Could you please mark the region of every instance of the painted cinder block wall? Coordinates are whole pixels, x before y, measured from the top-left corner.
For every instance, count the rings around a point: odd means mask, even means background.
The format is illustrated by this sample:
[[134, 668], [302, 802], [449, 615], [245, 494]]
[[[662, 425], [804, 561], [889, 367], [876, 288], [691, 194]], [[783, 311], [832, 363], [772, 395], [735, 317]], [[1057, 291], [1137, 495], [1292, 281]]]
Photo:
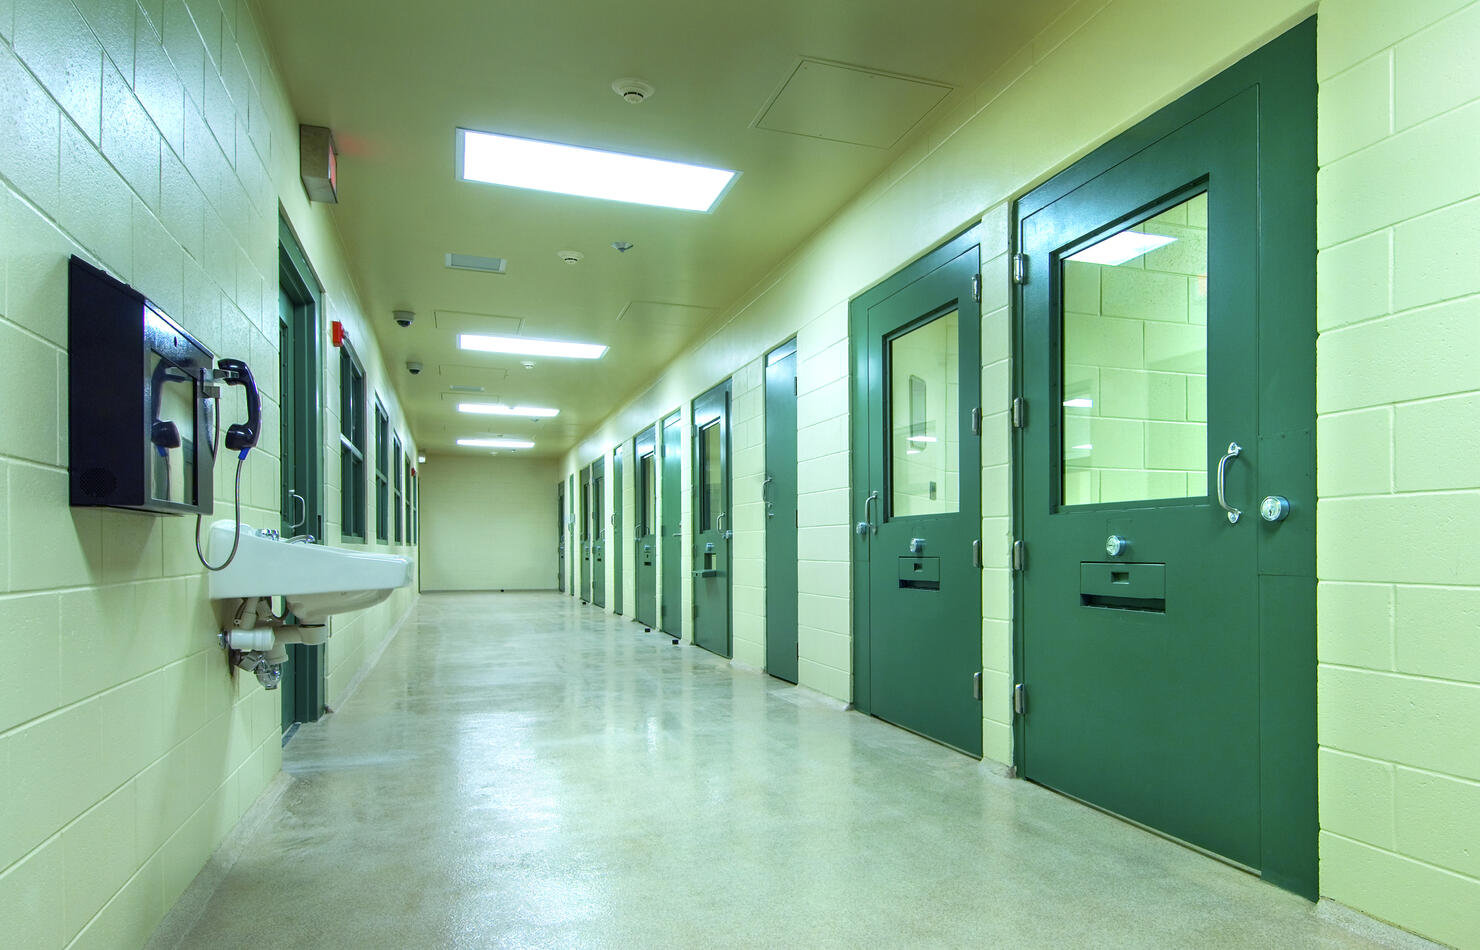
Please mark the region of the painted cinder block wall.
[[1426, 1], [1415, 3], [1323, 3], [1318, 45], [1320, 91], [1318, 241], [1318, 540], [1320, 797], [1322, 894], [1457, 946], [1480, 946], [1480, 234], [1480, 3]]
[[[987, 760], [1011, 763], [1011, 610], [1010, 310], [1007, 260], [1010, 200], [1310, 15], [1318, 13], [1319, 265], [1319, 748], [1322, 895], [1458, 947], [1480, 945], [1480, 607], [1480, 574], [1474, 540], [1480, 528], [1480, 161], [1480, 76], [1471, 53], [1480, 46], [1480, 5], [1460, 0], [1190, 3], [1085, 0], [1069, 10], [919, 138], [895, 164], [728, 312], [712, 334], [670, 364], [650, 391], [621, 407], [566, 460], [565, 470], [797, 334], [799, 356], [799, 601], [802, 686], [851, 700], [846, 302], [975, 220], [983, 222], [983, 581], [984, 747]], [[753, 651], [752, 624], [737, 602], [737, 650]], [[1155, 54], [1127, 61], [1123, 50], [1151, 45]], [[736, 500], [747, 477], [735, 472]]]
[[[297, 182], [296, 121], [249, 6], [230, 0], [3, 0], [0, 8], [0, 424], [0, 651], [0, 945], [31, 949], [140, 946], [242, 815], [280, 771], [280, 697], [226, 667], [191, 534], [195, 519], [69, 508], [67, 485], [67, 257], [75, 253], [141, 289], [219, 355], [241, 357], [252, 364], [264, 399], [264, 432], [243, 473], [244, 519], [255, 525], [279, 525], [277, 297], [280, 203], [326, 288], [327, 319], [344, 320], [403, 440], [409, 435], [345, 270], [329, 212], [308, 205]], [[407, 589], [373, 610], [336, 618], [326, 657], [331, 706], [413, 602]], [[324, 500], [331, 541], [337, 539], [338, 420], [326, 413], [325, 471], [334, 482]], [[216, 517], [230, 514], [232, 465], [216, 467]], [[329, 360], [324, 402], [337, 408], [337, 360]], [[241, 397], [233, 387], [224, 403], [227, 420], [243, 416]]]

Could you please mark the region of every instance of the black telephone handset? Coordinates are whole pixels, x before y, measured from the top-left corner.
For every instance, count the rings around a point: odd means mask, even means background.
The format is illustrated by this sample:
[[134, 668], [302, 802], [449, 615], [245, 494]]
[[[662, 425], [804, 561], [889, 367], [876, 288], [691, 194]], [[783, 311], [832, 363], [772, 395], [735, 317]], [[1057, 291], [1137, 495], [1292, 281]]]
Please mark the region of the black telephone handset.
[[218, 361], [217, 368], [227, 373], [222, 380], [229, 385], [240, 385], [246, 389], [247, 421], [230, 425], [224, 438], [227, 449], [240, 452], [243, 459], [249, 449], [256, 446], [261, 431], [261, 403], [259, 393], [249, 366], [244, 361], [226, 358]]

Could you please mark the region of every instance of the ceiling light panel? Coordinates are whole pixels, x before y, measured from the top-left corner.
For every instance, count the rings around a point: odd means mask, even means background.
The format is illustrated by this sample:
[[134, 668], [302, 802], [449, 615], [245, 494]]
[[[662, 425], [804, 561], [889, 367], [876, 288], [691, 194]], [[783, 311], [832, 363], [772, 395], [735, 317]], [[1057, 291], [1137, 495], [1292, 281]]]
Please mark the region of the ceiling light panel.
[[709, 213], [738, 175], [734, 171], [563, 144], [459, 129], [457, 133], [457, 174], [463, 180], [577, 196]]
[[505, 404], [461, 403], [457, 406], [459, 412], [475, 414], [520, 416], [534, 418], [548, 418], [558, 416], [559, 409], [522, 406], [510, 406]]
[[507, 337], [465, 333], [458, 336], [458, 344], [461, 349], [483, 352], [558, 357], [581, 359], [597, 359], [603, 356], [608, 349], [606, 345], [534, 339], [518, 337]]
[[456, 440], [456, 444], [463, 447], [484, 448], [528, 449], [534, 447], [535, 443], [529, 441], [509, 439], [492, 439], [467, 438]]

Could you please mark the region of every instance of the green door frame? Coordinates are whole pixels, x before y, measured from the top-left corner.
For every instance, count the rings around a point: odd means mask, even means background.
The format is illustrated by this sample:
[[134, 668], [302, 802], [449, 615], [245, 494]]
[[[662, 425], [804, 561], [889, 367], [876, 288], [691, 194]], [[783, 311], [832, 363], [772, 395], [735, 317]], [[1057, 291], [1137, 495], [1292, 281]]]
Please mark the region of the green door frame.
[[[284, 456], [293, 458], [292, 466], [282, 463], [283, 497], [288, 499], [288, 489], [302, 489], [304, 522], [297, 532], [311, 534], [322, 544], [324, 536], [323, 416], [322, 287], [286, 219], [279, 217], [280, 294], [292, 305], [292, 320], [285, 328], [292, 350], [281, 361], [290, 374], [279, 380], [281, 398], [292, 392], [291, 407], [283, 418], [284, 428], [291, 432], [291, 445], [281, 446]], [[313, 722], [322, 717], [326, 695], [324, 645], [289, 644], [289, 682], [282, 698], [285, 727], [294, 721]], [[284, 528], [297, 518], [291, 510], [285, 514]]]
[[681, 617], [682, 591], [681, 541], [683, 533], [681, 519], [682, 414], [677, 410], [661, 420], [659, 431], [659, 454], [662, 469], [660, 499], [660, 553], [661, 587], [658, 608], [658, 628], [676, 639], [681, 638], [683, 629]]
[[[656, 488], [661, 460], [658, 451], [659, 426], [655, 424], [647, 427], [633, 437], [634, 484], [635, 504], [633, 565], [635, 572], [635, 599], [633, 617], [651, 630], [658, 628], [657, 593], [657, 546], [660, 540], [657, 533], [660, 500]], [[643, 475], [643, 458], [651, 455], [650, 469], [645, 479]], [[646, 504], [651, 489], [651, 505]]]
[[613, 502], [608, 520], [611, 530], [611, 540], [610, 549], [613, 562], [613, 588], [612, 595], [613, 613], [620, 616], [623, 612], [623, 573], [624, 559], [622, 523], [623, 503], [623, 474], [622, 467], [625, 444], [620, 444], [613, 450], [611, 472], [613, 491]]
[[[1258, 448], [1266, 459], [1279, 452], [1286, 477], [1277, 485], [1258, 486], [1314, 505], [1315, 348], [1316, 146], [1315, 18], [1311, 18], [1114, 139], [1017, 202], [1014, 219], [1018, 222], [1243, 92], [1257, 94], [1258, 253], [1257, 308], [1261, 327], [1280, 323], [1281, 333], [1259, 334]], [[1276, 532], [1260, 531], [1257, 543], [1258, 597], [1261, 877], [1313, 900], [1318, 898], [1316, 764], [1315, 520], [1290, 518]], [[1019, 671], [1024, 666], [1023, 585], [1015, 585], [1014, 662]], [[1014, 435], [1015, 521], [1022, 525], [1023, 434]], [[1021, 335], [1014, 340], [1014, 392], [1023, 392]], [[1014, 727], [1017, 765], [1023, 767], [1025, 719], [1019, 714]], [[1016, 329], [1024, 318], [1024, 290], [1015, 292]]]
[[605, 551], [609, 519], [604, 496], [606, 473], [606, 457], [602, 456], [591, 462], [587, 469], [590, 488], [590, 571], [590, 601], [595, 606], [604, 608], [606, 599], [605, 570]]
[[766, 475], [763, 482], [766, 558], [766, 672], [780, 679], [796, 684], [799, 675], [797, 539], [798, 535], [797, 478], [797, 346], [795, 338], [771, 351], [766, 357], [764, 418]]
[[[871, 309], [899, 290], [934, 272], [940, 267], [980, 244], [980, 228], [973, 227], [919, 258], [894, 275], [856, 297], [849, 304], [849, 324], [851, 411], [850, 416], [852, 485], [867, 486], [871, 480], [869, 399], [868, 380], [881, 377], [882, 367], [871, 364], [869, 340], [869, 314]], [[870, 620], [871, 558], [859, 556], [855, 543], [852, 564], [853, 586], [853, 701], [856, 709], [866, 714], [873, 715], [870, 679], [872, 674]], [[855, 499], [854, 521], [867, 521], [869, 515]], [[963, 492], [962, 505], [968, 504]], [[979, 496], [973, 503], [979, 507]]]

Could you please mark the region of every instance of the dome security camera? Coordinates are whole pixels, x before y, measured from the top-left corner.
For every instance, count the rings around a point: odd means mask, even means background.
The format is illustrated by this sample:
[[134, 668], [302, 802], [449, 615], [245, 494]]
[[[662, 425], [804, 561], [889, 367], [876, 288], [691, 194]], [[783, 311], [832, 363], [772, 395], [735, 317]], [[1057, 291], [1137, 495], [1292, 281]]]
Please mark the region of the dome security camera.
[[410, 327], [413, 323], [415, 318], [415, 312], [407, 310], [394, 310], [393, 317], [397, 325], [402, 328]]
[[411, 375], [418, 375], [422, 372], [423, 364], [418, 361], [408, 361], [406, 364], [406, 368]]

